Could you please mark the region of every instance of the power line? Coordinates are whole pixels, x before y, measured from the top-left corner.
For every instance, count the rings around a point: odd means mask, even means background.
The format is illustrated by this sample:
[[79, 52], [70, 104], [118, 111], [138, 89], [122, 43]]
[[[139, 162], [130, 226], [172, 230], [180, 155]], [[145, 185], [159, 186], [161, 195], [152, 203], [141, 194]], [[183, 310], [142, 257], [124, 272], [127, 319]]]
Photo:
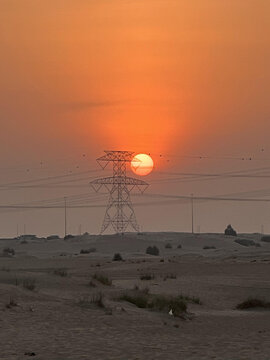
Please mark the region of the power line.
[[[249, 198], [244, 198], [228, 197], [200, 196], [195, 196], [194, 195], [193, 200], [203, 200], [210, 201], [208, 200], [215, 201], [230, 201], [249, 202], [270, 202], [270, 199]], [[144, 196], [149, 197], [167, 198], [178, 199], [183, 199], [190, 200], [192, 196], [182, 195], [176, 195], [158, 194], [144, 194]]]
[[223, 155], [219, 156], [199, 155], [177, 155], [167, 154], [153, 153], [149, 153], [149, 155], [153, 156], [157, 156], [160, 158], [171, 158], [175, 159], [186, 158], [192, 159], [207, 160], [231, 160], [246, 161], [250, 162], [251, 161], [270, 161], [270, 158], [260, 158], [252, 156], [239, 156]]
[[[98, 173], [101, 171], [99, 170], [88, 170], [86, 171], [68, 174], [64, 174], [60, 175], [46, 177], [34, 179], [25, 180], [23, 181], [15, 182], [0, 184], [0, 188], [6, 187], [21, 186], [25, 184], [30, 184], [40, 182], [45, 182], [45, 186], [46, 185], [46, 181], [48, 185], [52, 184], [50, 182], [52, 180], [61, 179], [69, 177], [74, 177], [85, 174], [94, 173]], [[74, 180], [65, 181], [67, 182], [78, 181], [78, 179], [72, 179]], [[60, 184], [63, 182], [59, 182], [55, 184]], [[38, 184], [34, 184], [30, 186], [34, 186]], [[84, 180], [89, 178], [83, 178]]]

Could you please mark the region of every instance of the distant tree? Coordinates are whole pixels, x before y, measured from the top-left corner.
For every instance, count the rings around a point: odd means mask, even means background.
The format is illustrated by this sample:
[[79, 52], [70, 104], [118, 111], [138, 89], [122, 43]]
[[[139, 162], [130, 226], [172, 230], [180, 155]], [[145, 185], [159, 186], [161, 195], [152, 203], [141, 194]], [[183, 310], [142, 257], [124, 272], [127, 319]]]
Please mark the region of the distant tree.
[[225, 235], [233, 236], [237, 236], [237, 232], [233, 229], [231, 225], [229, 224], [225, 230]]

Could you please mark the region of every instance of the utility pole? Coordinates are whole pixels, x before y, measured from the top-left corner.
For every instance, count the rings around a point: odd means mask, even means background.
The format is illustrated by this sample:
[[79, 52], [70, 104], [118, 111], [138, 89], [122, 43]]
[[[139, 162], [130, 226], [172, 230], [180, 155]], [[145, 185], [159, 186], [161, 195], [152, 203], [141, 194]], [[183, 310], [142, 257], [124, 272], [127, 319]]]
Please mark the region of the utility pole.
[[65, 238], [67, 234], [67, 210], [66, 197], [64, 197], [64, 206], [65, 204], [64, 209], [64, 233], [65, 235], [64, 234]]
[[194, 201], [193, 196], [194, 196], [192, 192], [191, 197], [191, 220], [192, 230], [192, 234], [194, 234]]

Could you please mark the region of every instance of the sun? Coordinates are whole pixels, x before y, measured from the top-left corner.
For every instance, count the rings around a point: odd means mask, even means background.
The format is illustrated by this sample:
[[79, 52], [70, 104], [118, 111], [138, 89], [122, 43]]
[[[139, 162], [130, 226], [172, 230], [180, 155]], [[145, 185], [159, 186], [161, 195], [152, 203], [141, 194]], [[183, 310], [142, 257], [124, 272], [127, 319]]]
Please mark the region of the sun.
[[131, 164], [131, 168], [132, 170], [136, 175], [145, 176], [151, 173], [153, 169], [154, 163], [152, 159], [149, 155], [145, 154], [138, 154], [132, 159]]

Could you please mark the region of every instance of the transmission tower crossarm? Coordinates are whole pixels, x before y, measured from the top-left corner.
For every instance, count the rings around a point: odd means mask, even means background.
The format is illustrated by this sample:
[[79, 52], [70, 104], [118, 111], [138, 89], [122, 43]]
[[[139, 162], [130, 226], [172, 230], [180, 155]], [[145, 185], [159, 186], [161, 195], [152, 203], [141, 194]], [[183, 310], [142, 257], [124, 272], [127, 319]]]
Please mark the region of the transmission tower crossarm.
[[120, 184], [130, 185], [149, 186], [149, 184], [145, 182], [145, 181], [130, 177], [114, 176], [116, 177], [108, 177], [96, 179], [90, 182], [92, 183], [89, 184], [105, 185], [105, 184], [109, 185]]

